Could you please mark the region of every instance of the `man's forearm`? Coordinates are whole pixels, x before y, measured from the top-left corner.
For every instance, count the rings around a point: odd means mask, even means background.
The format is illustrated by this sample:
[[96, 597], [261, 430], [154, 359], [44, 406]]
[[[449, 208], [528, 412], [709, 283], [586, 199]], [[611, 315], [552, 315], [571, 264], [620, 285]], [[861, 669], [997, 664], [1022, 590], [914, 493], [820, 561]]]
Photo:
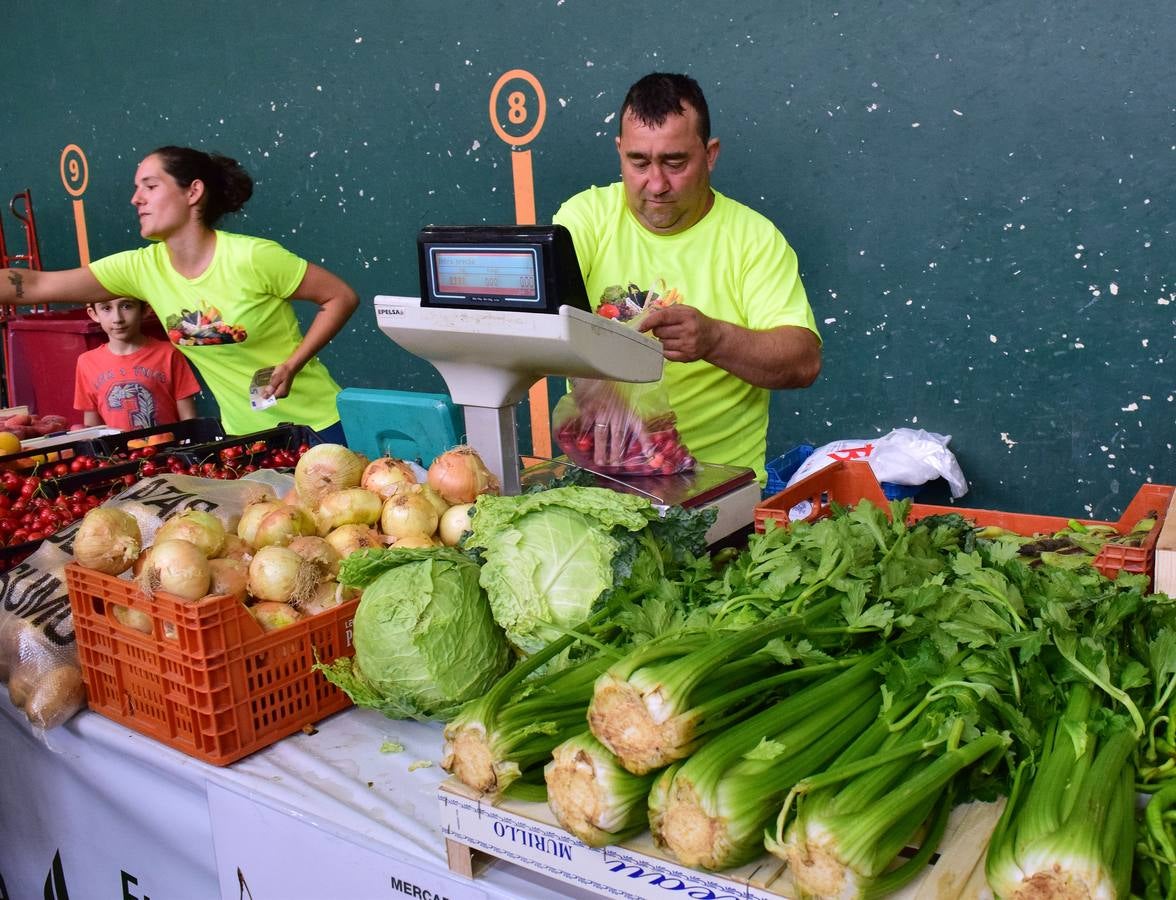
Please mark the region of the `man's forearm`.
[[720, 323], [719, 338], [712, 352], [705, 357], [706, 361], [723, 369], [754, 386], [775, 390], [807, 387], [815, 381], [821, 369], [821, 345], [815, 334], [806, 328], [791, 326], [784, 326], [764, 331], [751, 330], [729, 323]]

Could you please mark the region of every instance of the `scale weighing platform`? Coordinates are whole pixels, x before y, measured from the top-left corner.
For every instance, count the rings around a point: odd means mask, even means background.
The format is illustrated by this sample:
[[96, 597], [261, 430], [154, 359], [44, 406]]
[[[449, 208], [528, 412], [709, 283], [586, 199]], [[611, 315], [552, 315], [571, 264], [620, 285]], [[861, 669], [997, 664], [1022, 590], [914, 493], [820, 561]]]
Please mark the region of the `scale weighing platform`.
[[[453, 402], [463, 408], [467, 439], [501, 482], [504, 495], [521, 492], [516, 410], [533, 383], [547, 376], [581, 377], [647, 383], [661, 377], [663, 359], [659, 341], [623, 324], [592, 313], [569, 232], [561, 226], [431, 226], [418, 234], [421, 297], [377, 296], [374, 302], [378, 326], [389, 339], [435, 366], [445, 380]], [[752, 523], [760, 492], [751, 469], [700, 463], [693, 474], [669, 476], [647, 476], [619, 479], [598, 474], [600, 486], [642, 494], [659, 507], [714, 504], [719, 514], [706, 539], [712, 544], [744, 530]]]

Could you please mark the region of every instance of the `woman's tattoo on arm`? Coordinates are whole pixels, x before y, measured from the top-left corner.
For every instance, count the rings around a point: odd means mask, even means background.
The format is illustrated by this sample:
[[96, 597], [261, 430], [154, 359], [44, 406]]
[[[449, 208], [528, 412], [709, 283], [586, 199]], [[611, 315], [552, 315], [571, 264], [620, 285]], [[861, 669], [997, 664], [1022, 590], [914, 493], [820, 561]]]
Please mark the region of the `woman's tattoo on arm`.
[[15, 298], [19, 299], [23, 298], [23, 280], [22, 275], [18, 272], [12, 271], [9, 276], [9, 281], [13, 284], [15, 291]]

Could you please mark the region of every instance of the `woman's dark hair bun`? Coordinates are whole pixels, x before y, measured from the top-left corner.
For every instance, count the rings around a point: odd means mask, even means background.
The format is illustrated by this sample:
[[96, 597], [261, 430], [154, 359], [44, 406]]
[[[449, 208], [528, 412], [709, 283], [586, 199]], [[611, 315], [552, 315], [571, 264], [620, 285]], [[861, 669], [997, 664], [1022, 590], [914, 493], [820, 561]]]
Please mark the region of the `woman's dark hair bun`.
[[150, 154], [160, 157], [164, 168], [182, 188], [187, 188], [193, 181], [200, 180], [205, 186], [205, 198], [201, 213], [203, 223], [211, 229], [224, 214], [239, 211], [252, 196], [253, 184], [251, 176], [236, 160], [226, 156], [196, 149], [169, 145], [157, 149]]
[[226, 156], [214, 153], [208, 154], [211, 163], [218, 169], [222, 179], [221, 189], [224, 203], [224, 212], [235, 212], [241, 209], [252, 196], [253, 188], [253, 182], [251, 177], [248, 173], [236, 160]]

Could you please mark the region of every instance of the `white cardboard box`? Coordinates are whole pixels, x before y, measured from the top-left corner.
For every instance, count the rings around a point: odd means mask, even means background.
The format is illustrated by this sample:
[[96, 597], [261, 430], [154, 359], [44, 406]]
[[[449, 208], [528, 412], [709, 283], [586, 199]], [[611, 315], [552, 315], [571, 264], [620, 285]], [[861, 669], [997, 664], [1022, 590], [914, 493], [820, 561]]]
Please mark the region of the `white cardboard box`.
[[[698, 871], [675, 862], [654, 845], [648, 833], [617, 847], [591, 848], [560, 828], [546, 804], [507, 801], [494, 805], [484, 801], [453, 777], [440, 786], [438, 795], [450, 869], [476, 879], [477, 867], [471, 849], [611, 897], [647, 900], [672, 896], [701, 900], [775, 900], [796, 895], [785, 865], [770, 854], [744, 867], [717, 874]], [[936, 861], [924, 873], [894, 897], [906, 900], [930, 900], [949, 897], [955, 899], [991, 897], [984, 880], [983, 861], [990, 834], [1004, 804], [971, 803], [953, 811]]]

